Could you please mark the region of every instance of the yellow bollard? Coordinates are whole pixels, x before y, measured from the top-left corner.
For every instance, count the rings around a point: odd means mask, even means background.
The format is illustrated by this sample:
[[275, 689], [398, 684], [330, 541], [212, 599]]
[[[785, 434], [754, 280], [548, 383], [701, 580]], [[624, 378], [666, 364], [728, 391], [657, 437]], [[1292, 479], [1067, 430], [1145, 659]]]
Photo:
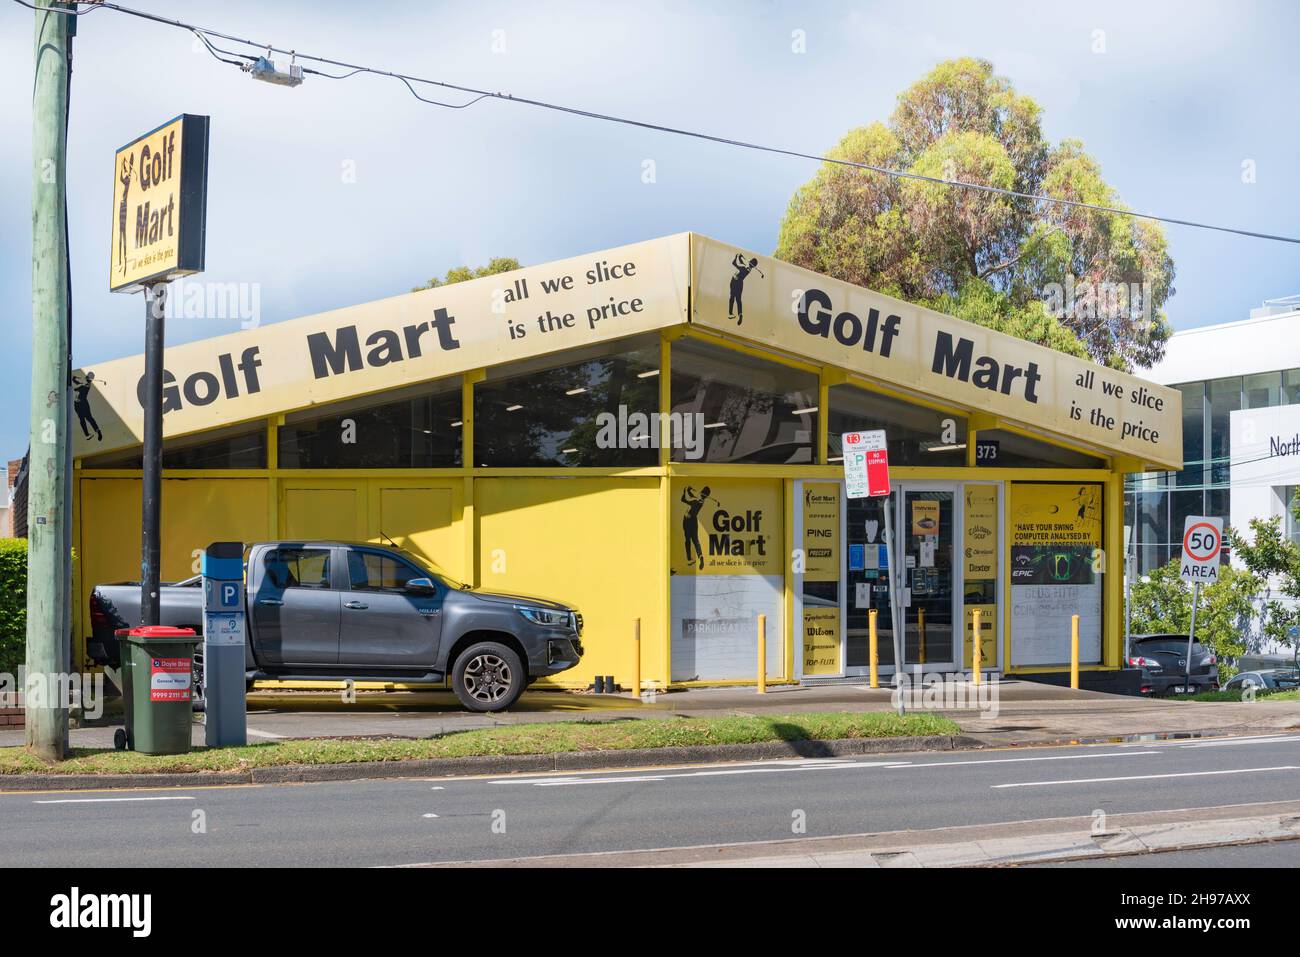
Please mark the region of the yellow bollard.
[[869, 614], [869, 653], [870, 675], [870, 688], [875, 689], [879, 687], [878, 678], [878, 628], [877, 623], [878, 609], [870, 609]]
[[757, 693], [762, 694], [766, 693], [766, 615], [760, 614], [758, 618], [758, 639], [757, 644], [758, 648]]
[[633, 650], [632, 689], [633, 695], [639, 698], [641, 693], [641, 620], [638, 616], [634, 621]]
[[1075, 690], [1079, 688], [1079, 615], [1072, 615], [1071, 673], [1071, 688]]
[[975, 608], [972, 612], [973, 635], [972, 658], [973, 663], [972, 676], [973, 684], [977, 685], [981, 684], [981, 635], [980, 631], [981, 623], [981, 609]]
[[926, 661], [925, 613], [924, 607], [918, 610], [918, 630], [919, 640], [918, 659], [920, 664], [924, 665]]

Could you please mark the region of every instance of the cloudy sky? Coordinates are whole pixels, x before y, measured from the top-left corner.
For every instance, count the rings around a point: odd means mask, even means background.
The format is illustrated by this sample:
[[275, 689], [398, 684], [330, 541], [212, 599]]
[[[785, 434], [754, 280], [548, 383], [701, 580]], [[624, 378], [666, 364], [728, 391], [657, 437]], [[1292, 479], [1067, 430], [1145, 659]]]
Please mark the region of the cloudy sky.
[[[1132, 209], [1294, 236], [1300, 235], [1300, 130], [1293, 111], [1300, 92], [1300, 7], [1293, 3], [1097, 2], [1089, 4], [924, 2], [491, 2], [122, 0], [133, 6], [282, 47], [503, 92], [812, 152], [826, 151], [848, 128], [888, 117], [898, 93], [943, 58], [982, 56], [1042, 105], [1047, 136], [1080, 138]], [[487, 100], [464, 111], [422, 105], [393, 80], [362, 76], [340, 82], [314, 77], [295, 90], [270, 87], [212, 59], [188, 33], [103, 10], [82, 18], [75, 53], [68, 157], [75, 362], [99, 361], [142, 351], [141, 297], [107, 292], [114, 149], [181, 111], [212, 116], [207, 279], [258, 284], [263, 323], [400, 293], [449, 267], [505, 255], [536, 263], [688, 229], [770, 252], [790, 193], [814, 172], [813, 164]], [[5, 345], [0, 408], [0, 458], [20, 455], [27, 444], [30, 350], [31, 11], [0, 2], [0, 182], [0, 303]], [[1240, 318], [1266, 298], [1300, 293], [1300, 247], [1170, 226], [1167, 231], [1179, 275], [1167, 307], [1177, 329]], [[172, 344], [235, 330], [233, 319], [175, 319], [166, 330]], [[644, 160], [655, 160], [656, 183], [641, 182]], [[792, 51], [793, 31], [804, 31], [807, 52]], [[1253, 160], [1256, 182], [1242, 183], [1242, 163]]]

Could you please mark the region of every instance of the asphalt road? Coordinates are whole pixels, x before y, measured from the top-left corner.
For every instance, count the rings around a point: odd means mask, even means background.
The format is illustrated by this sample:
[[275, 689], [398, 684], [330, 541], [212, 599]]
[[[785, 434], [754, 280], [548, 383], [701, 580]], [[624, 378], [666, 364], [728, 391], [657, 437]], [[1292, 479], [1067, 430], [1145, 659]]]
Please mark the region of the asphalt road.
[[912, 754], [568, 774], [149, 790], [0, 794], [0, 866], [394, 865], [744, 842], [1083, 816], [1294, 800], [1300, 792], [1300, 735], [1127, 745]]

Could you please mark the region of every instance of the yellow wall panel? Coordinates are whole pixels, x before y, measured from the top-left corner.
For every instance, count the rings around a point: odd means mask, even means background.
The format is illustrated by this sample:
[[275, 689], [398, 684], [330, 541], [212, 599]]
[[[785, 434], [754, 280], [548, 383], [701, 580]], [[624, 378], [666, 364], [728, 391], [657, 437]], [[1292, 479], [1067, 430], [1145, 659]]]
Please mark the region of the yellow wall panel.
[[633, 619], [642, 618], [642, 673], [644, 680], [665, 681], [660, 583], [663, 575], [657, 479], [561, 479], [516, 477], [475, 480], [481, 584], [484, 590], [534, 594], [572, 604], [583, 614], [585, 655], [579, 666], [554, 678], [555, 683], [567, 686], [588, 685], [595, 674], [613, 674], [625, 688], [631, 683]]
[[439, 486], [405, 485], [394, 487], [395, 483], [385, 480], [375, 480], [371, 491], [372, 517], [369, 539], [381, 543], [387, 538], [416, 555], [426, 559], [458, 580], [465, 580], [462, 530], [458, 518], [463, 490], [459, 483]]
[[359, 517], [364, 514], [364, 487], [292, 488], [284, 488], [283, 497], [282, 537], [286, 539], [336, 539], [346, 541], [355, 541], [365, 538]]
[[[257, 541], [267, 538], [267, 479], [203, 479], [165, 479], [162, 484], [162, 529], [160, 577], [164, 581], [176, 581], [198, 573], [199, 554], [215, 540]], [[126, 478], [80, 479], [80, 553], [79, 597], [84, 632], [90, 591], [96, 584], [140, 579], [141, 513], [141, 481]]]

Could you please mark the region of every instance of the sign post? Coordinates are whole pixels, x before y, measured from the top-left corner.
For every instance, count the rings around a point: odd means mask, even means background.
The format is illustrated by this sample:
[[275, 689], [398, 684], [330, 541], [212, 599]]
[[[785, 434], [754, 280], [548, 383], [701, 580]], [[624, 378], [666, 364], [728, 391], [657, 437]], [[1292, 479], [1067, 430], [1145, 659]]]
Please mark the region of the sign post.
[[894, 684], [898, 694], [898, 713], [901, 717], [905, 712], [905, 696], [903, 688], [904, 664], [904, 645], [898, 599], [897, 578], [899, 563], [896, 559], [894, 543], [886, 435], [883, 429], [842, 433], [843, 464], [847, 498], [883, 497], [884, 529], [895, 667]]
[[110, 271], [110, 291], [133, 292], [144, 290], [146, 307], [145, 372], [140, 395], [143, 412], [143, 431], [140, 625], [159, 625], [162, 419], [165, 284], [174, 278], [199, 272], [204, 268], [209, 117], [183, 114], [118, 149], [115, 155], [113, 219]]
[[210, 747], [246, 745], [246, 608], [242, 542], [215, 542], [208, 546], [202, 557], [201, 569], [204, 594], [203, 673], [203, 693], [205, 701], [205, 743]]
[[1185, 677], [1184, 692], [1191, 692], [1191, 673], [1196, 616], [1200, 587], [1203, 582], [1213, 583], [1217, 580], [1222, 542], [1223, 518], [1202, 516], [1187, 516], [1182, 542], [1182, 556], [1180, 562], [1180, 578], [1193, 583], [1193, 598], [1187, 651], [1185, 661]]

